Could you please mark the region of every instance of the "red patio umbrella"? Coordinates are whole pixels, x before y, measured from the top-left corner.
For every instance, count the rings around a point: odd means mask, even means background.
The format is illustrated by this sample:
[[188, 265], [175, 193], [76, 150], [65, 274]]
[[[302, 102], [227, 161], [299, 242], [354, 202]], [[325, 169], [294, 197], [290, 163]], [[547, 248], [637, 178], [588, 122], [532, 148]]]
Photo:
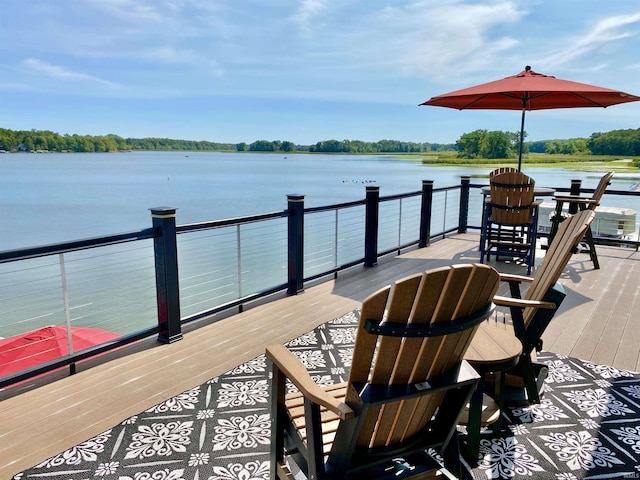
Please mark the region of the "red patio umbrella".
[[530, 66], [526, 66], [524, 71], [509, 77], [433, 97], [420, 105], [448, 107], [460, 110], [473, 109], [522, 110], [518, 167], [519, 171], [521, 167], [525, 112], [531, 110], [590, 107], [605, 107], [622, 103], [638, 101], [640, 97], [615, 90], [556, 78], [552, 76], [534, 72]]
[[[8, 375], [61, 357], [69, 354], [69, 346], [66, 326], [49, 326], [0, 340], [0, 377]], [[120, 334], [101, 329], [84, 327], [71, 327], [72, 352], [76, 352], [120, 337]]]

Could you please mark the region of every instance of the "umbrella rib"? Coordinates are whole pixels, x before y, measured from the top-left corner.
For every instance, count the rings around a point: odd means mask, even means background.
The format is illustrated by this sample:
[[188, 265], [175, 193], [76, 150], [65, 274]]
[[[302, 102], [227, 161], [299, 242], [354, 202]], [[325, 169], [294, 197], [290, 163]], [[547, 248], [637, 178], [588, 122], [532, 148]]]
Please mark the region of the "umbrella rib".
[[[468, 109], [474, 105], [488, 97], [493, 94], [486, 94], [476, 98], [472, 101], [464, 105], [456, 108], [459, 110], [463, 110]], [[510, 92], [497, 92], [496, 95], [501, 96], [522, 100], [523, 98]]]
[[602, 104], [584, 96], [575, 92], [570, 92], [574, 95], [596, 106], [602, 107], [606, 109], [607, 105]]
[[[567, 91], [566, 93], [574, 96], [581, 99], [590, 104], [594, 106], [599, 107], [605, 108], [609, 105], [604, 105], [576, 92], [571, 91]], [[553, 94], [555, 92], [540, 92], [539, 94], [535, 94], [528, 97], [528, 101], [536, 99]]]

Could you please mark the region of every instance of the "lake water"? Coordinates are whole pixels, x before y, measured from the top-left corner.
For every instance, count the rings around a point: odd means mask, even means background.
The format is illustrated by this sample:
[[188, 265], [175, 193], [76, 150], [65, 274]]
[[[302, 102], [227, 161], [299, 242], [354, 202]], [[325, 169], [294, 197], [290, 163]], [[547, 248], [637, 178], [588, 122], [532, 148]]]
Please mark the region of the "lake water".
[[[432, 167], [416, 162], [385, 156], [345, 156], [339, 155], [157, 152], [133, 152], [112, 154], [0, 154], [0, 251], [36, 246], [143, 229], [151, 226], [150, 208], [162, 206], [178, 207], [178, 225], [286, 210], [286, 194], [305, 194], [305, 206], [314, 207], [364, 199], [366, 186], [379, 185], [382, 196], [419, 191], [423, 180], [433, 180], [436, 188], [459, 185], [461, 175], [474, 175], [472, 182], [487, 184], [490, 168]], [[6, 337], [54, 323], [104, 328], [124, 334], [136, 332], [157, 322], [152, 242], [146, 241], [87, 250], [0, 265], [0, 336]], [[234, 229], [189, 234], [179, 237], [181, 306], [183, 317], [286, 282], [286, 235], [280, 224], [269, 227], [262, 224], [245, 226], [241, 234]], [[305, 274], [328, 270], [323, 238], [334, 230], [333, 214], [305, 224], [310, 229], [306, 245], [314, 254], [305, 265]], [[569, 187], [571, 179], [580, 178], [585, 188], [594, 188], [602, 174], [538, 168], [525, 170], [540, 186]], [[361, 236], [361, 215], [353, 221], [357, 231], [340, 230], [337, 266], [360, 257], [362, 246], [347, 239]], [[606, 201], [637, 209], [638, 197], [605, 197]], [[612, 188], [626, 191], [634, 180], [629, 176], [616, 175]], [[381, 228], [381, 245], [393, 231]], [[472, 207], [479, 218], [480, 194]], [[241, 256], [238, 249], [238, 235], [242, 240]], [[265, 256], [265, 246], [272, 249]]]
[[[117, 233], [149, 227], [151, 223], [149, 208], [163, 206], [178, 207], [177, 223], [182, 224], [269, 212], [286, 209], [286, 194], [305, 194], [305, 206], [321, 206], [364, 198], [366, 185], [378, 184], [382, 196], [420, 190], [422, 180], [434, 180], [436, 188], [459, 184], [461, 175], [484, 175], [491, 170], [465, 167], [434, 167], [386, 156], [356, 156], [338, 155], [165, 152], [130, 152], [104, 154], [0, 154], [0, 251]], [[581, 178], [585, 188], [595, 186], [601, 173], [572, 172], [559, 169], [525, 168], [540, 186], [569, 187], [571, 178]], [[611, 188], [626, 190], [633, 181], [617, 174]], [[471, 180], [483, 184], [484, 179]]]

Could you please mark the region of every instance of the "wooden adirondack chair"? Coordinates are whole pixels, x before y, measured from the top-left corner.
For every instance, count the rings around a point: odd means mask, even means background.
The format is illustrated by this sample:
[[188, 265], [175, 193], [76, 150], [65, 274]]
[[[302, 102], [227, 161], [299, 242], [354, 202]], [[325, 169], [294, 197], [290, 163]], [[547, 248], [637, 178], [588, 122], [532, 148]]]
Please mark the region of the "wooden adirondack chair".
[[[491, 301], [499, 285], [499, 273], [491, 267], [479, 264], [444, 267], [408, 277], [371, 295], [363, 303], [348, 383], [326, 387], [316, 385], [298, 359], [282, 345], [269, 346], [266, 352], [273, 365], [271, 478], [291, 478], [285, 462], [285, 452], [309, 479], [384, 478], [430, 478], [441, 470], [450, 478], [460, 472], [456, 424], [479, 379], [478, 375], [462, 358], [479, 324], [495, 309]], [[444, 457], [445, 469], [424, 452], [429, 446]], [[285, 395], [286, 377], [298, 388], [301, 393]]]
[[[577, 212], [579, 210], [595, 210], [600, 203], [601, 199], [612, 179], [614, 172], [609, 172], [600, 179], [599, 183], [591, 197], [587, 197], [572, 195], [557, 195], [553, 198], [556, 202], [556, 209], [551, 219], [552, 225], [549, 239], [553, 239], [558, 229], [558, 226], [568, 215], [562, 210], [565, 203], [569, 204], [569, 214]], [[585, 233], [584, 239], [589, 248], [589, 253], [595, 269], [600, 269], [592, 232], [590, 225]]]
[[[509, 307], [515, 333], [523, 345], [523, 352], [518, 363], [506, 376], [506, 384], [520, 389], [521, 393], [526, 393], [526, 397], [520, 398], [526, 403], [539, 403], [543, 384], [548, 372], [546, 366], [535, 361], [535, 353], [542, 349], [542, 335], [566, 295], [562, 286], [558, 281], [570, 259], [573, 251], [584, 235], [595, 215], [592, 210], [585, 210], [567, 218], [561, 225], [534, 277], [505, 274], [501, 274], [501, 280], [509, 283], [511, 298], [497, 295], [494, 299], [496, 305]], [[523, 299], [519, 288], [523, 282], [530, 285]]]
[[534, 180], [519, 171], [505, 171], [490, 176], [490, 196], [485, 200], [480, 248], [481, 262], [484, 263], [485, 256], [489, 259], [492, 253], [497, 257], [505, 256], [524, 259], [528, 267], [527, 274], [531, 272], [535, 259], [535, 251], [537, 235], [538, 209], [541, 202], [534, 199]]

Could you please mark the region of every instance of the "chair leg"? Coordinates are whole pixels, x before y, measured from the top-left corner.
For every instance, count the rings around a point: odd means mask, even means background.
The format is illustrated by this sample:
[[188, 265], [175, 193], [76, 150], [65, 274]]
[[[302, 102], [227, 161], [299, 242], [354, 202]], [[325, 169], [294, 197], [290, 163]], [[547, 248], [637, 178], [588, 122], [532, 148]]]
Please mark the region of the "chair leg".
[[540, 397], [538, 389], [536, 373], [531, 359], [530, 354], [523, 354], [520, 358], [517, 368], [521, 370], [529, 403], [534, 404], [540, 403]]
[[484, 381], [482, 378], [472, 394], [469, 404], [469, 415], [467, 427], [467, 440], [465, 448], [465, 457], [472, 463], [477, 463], [479, 452], [481, 421], [484, 387]]
[[485, 210], [483, 216], [483, 222], [481, 230], [480, 251], [480, 263], [484, 263], [485, 253], [487, 254], [487, 260], [489, 260], [489, 256], [486, 249], [488, 240], [488, 235], [490, 235], [490, 231], [489, 212], [490, 208], [484, 206]]
[[324, 463], [322, 435], [320, 406], [305, 398], [304, 403], [305, 421], [306, 425], [308, 450], [309, 454], [308, 459], [308, 478], [315, 480], [324, 480], [326, 477]]
[[594, 265], [594, 269], [599, 269], [600, 267], [595, 247], [591, 226], [589, 226], [585, 233], [584, 238], [589, 247], [589, 251], [590, 257]]
[[270, 469], [270, 479], [276, 479], [281, 478], [284, 473], [281, 468], [284, 464], [284, 427], [282, 420], [286, 414], [284, 405], [285, 389], [285, 376], [277, 367], [272, 366], [272, 381], [271, 418], [271, 430]]

